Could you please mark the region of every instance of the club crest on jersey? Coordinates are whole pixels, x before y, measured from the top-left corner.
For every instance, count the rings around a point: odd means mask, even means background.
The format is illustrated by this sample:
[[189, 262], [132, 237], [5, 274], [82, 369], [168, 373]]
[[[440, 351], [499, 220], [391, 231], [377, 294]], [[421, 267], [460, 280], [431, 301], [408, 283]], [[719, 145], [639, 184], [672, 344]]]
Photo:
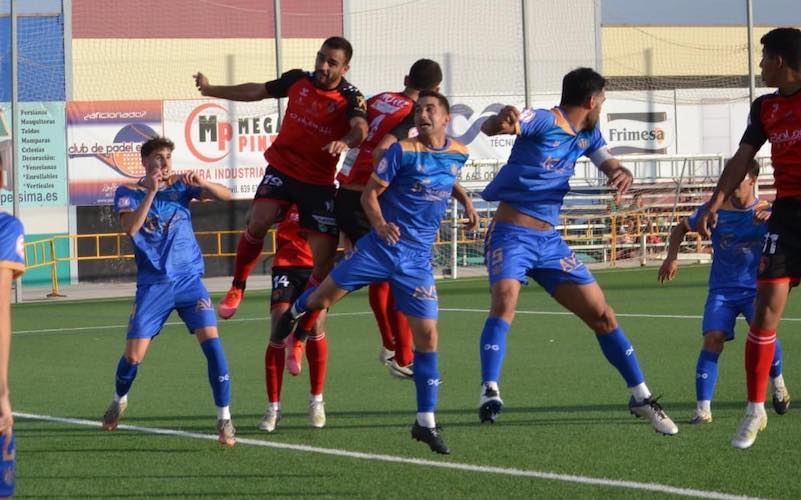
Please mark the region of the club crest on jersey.
[[178, 193], [174, 192], [170, 194], [169, 198], [173, 201], [177, 201], [178, 197]]
[[525, 109], [519, 116], [519, 121], [525, 123], [527, 123], [534, 119], [535, 115], [536, 114], [534, 110], [530, 109]]
[[589, 144], [587, 140], [588, 139], [582, 138], [577, 141], [578, 148], [585, 149], [587, 148]]
[[375, 172], [380, 175], [385, 173], [388, 167], [388, 163], [386, 159], [387, 158], [382, 158], [382, 159], [376, 167]]
[[456, 165], [455, 163], [451, 165], [451, 173], [453, 176], [457, 176], [459, 171], [459, 167], [457, 163]]

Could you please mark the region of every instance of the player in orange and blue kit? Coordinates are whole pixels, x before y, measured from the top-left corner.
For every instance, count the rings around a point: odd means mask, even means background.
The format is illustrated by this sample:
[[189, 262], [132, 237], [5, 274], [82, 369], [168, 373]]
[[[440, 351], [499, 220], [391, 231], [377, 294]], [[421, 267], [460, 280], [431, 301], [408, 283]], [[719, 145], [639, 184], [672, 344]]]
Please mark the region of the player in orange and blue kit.
[[[300, 231], [297, 208], [293, 205], [277, 228], [275, 238], [275, 253], [272, 266], [271, 321], [271, 334], [265, 354], [265, 378], [268, 400], [268, 407], [257, 428], [269, 432], [273, 432], [282, 415], [280, 403], [284, 366], [293, 375], [299, 374], [301, 365], [295, 364], [295, 359], [287, 353], [285, 361], [286, 344], [275, 335], [277, 322], [282, 315], [306, 288], [313, 271], [313, 260], [311, 250], [306, 239]], [[305, 342], [310, 378], [309, 413], [311, 427], [323, 428], [326, 421], [323, 398], [323, 391], [327, 367], [328, 345], [324, 329], [325, 312], [318, 319], [314, 329]]]
[[[359, 240], [352, 255], [335, 268], [322, 284], [303, 293], [288, 312], [283, 315], [277, 328], [279, 338], [287, 336], [296, 326], [302, 316], [312, 311], [326, 309], [349, 293], [371, 283], [389, 281], [399, 309], [406, 314], [412, 331], [415, 348], [414, 361], [414, 378], [417, 394], [417, 418], [412, 428], [412, 438], [427, 443], [434, 452], [446, 454], [450, 452], [443, 440], [434, 416], [440, 381], [437, 350], [437, 331], [438, 301], [431, 263], [433, 245], [451, 194], [461, 200], [465, 193], [454, 189], [461, 168], [469, 156], [466, 147], [445, 135], [450, 120], [448, 100], [436, 91], [422, 91], [415, 106], [414, 117], [419, 136], [392, 145], [377, 166], [362, 195], [362, 204], [373, 229]], [[476, 216], [475, 211], [466, 207], [472, 220]]]
[[8, 371], [11, 341], [10, 295], [13, 280], [24, 273], [24, 237], [22, 223], [12, 215], [2, 212], [0, 216], [0, 448], [2, 455], [0, 462], [0, 497], [11, 497], [15, 491], [16, 453], [13, 419], [8, 381]]
[[492, 295], [490, 312], [481, 335], [480, 350], [482, 385], [479, 404], [479, 417], [482, 422], [494, 422], [503, 405], [498, 384], [506, 347], [506, 337], [513, 319], [521, 287], [531, 277], [536, 281], [563, 306], [581, 318], [594, 332], [604, 355], [623, 377], [631, 393], [629, 408], [634, 415], [647, 418], [658, 432], [668, 435], [676, 434], [679, 430], [652, 396], [645, 382], [633, 347], [623, 332], [595, 279], [555, 229], [564, 197], [568, 190], [576, 159], [586, 155], [609, 178], [609, 182], [621, 195], [631, 184], [632, 176], [608, 151], [598, 125], [604, 94], [605, 79], [590, 68], [579, 68], [564, 76], [561, 105], [552, 109], [527, 109], [520, 113], [515, 107], [507, 106], [484, 122], [481, 130], [488, 135], [518, 134], [508, 161], [482, 193], [484, 200], [500, 202], [486, 237], [485, 255]]
[[133, 244], [137, 269], [137, 287], [134, 307], [129, 320], [125, 353], [120, 359], [117, 367], [114, 399], [103, 416], [102, 428], [111, 431], [117, 427], [121, 415], [127, 407], [127, 395], [152, 339], [158, 335], [172, 311], [176, 310], [190, 332], [195, 335], [208, 362], [208, 375], [217, 411], [217, 430], [220, 443], [229, 446], [235, 445], [235, 433], [230, 414], [230, 379], [225, 355], [217, 330], [214, 306], [201, 279], [204, 271], [203, 257], [193, 231], [189, 203], [194, 199], [230, 200], [233, 194], [224, 186], [203, 180], [192, 173], [171, 175], [173, 143], [165, 138], [155, 137], [142, 144], [141, 155], [146, 174], [137, 184], [119, 186], [115, 194], [115, 209], [119, 215], [122, 228], [130, 237]]

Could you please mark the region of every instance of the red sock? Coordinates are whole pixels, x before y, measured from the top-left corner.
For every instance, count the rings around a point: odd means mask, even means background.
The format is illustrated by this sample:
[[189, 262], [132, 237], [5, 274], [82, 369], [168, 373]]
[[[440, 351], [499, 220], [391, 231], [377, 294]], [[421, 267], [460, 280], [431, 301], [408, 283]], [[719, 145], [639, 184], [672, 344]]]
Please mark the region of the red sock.
[[760, 330], [752, 328], [749, 332], [746, 344], [745, 355], [745, 364], [747, 381], [748, 401], [756, 403], [764, 403], [766, 396], [769, 374], [775, 351], [775, 331], [769, 330]]
[[265, 377], [268, 399], [269, 403], [275, 403], [280, 401], [280, 397], [285, 361], [285, 349], [283, 343], [277, 343], [269, 342], [265, 355]]
[[234, 281], [245, 282], [258, 261], [263, 249], [264, 238], [260, 239], [252, 236], [246, 229], [242, 234], [238, 243], [235, 261], [234, 277]]
[[324, 332], [317, 335], [309, 337], [306, 343], [306, 356], [309, 364], [310, 382], [310, 393], [313, 395], [318, 395], [323, 393], [327, 368], [328, 350], [327, 338]]
[[[311, 310], [302, 317], [299, 323], [299, 329], [310, 333], [313, 329], [321, 312], [320, 308], [315, 310]], [[317, 286], [323, 281], [316, 276], [317, 275], [312, 274], [308, 281], [304, 291]]]
[[394, 297], [390, 293], [388, 308], [387, 312], [390, 318], [390, 323], [396, 347], [395, 352], [395, 360], [401, 366], [407, 366], [413, 362], [413, 342], [412, 333], [406, 317], [404, 313], [397, 309]]
[[390, 287], [388, 282], [374, 283], [369, 285], [369, 300], [370, 306], [373, 311], [381, 336], [382, 343], [385, 349], [392, 351], [396, 350], [391, 321], [390, 308]]

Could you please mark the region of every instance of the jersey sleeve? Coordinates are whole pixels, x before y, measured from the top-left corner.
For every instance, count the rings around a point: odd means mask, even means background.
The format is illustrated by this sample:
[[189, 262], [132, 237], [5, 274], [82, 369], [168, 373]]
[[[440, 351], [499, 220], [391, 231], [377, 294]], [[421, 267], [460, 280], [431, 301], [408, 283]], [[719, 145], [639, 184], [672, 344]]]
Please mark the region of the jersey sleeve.
[[527, 108], [522, 111], [519, 116], [520, 132], [520, 136], [530, 138], [536, 137], [553, 125], [554, 119], [552, 113], [548, 110]]
[[339, 90], [346, 100], [347, 103], [346, 114], [349, 119], [359, 117], [367, 119], [367, 108], [366, 101], [362, 93], [353, 85], [343, 79]]
[[707, 205], [706, 203], [697, 208], [694, 213], [685, 220], [685, 222], [690, 230], [695, 231], [697, 230], [697, 224]]
[[115, 211], [119, 214], [134, 211], [139, 205], [139, 201], [130, 188], [123, 186], [119, 186], [115, 192], [114, 203]]
[[270, 97], [277, 98], [288, 97], [289, 88], [295, 83], [309, 74], [300, 69], [293, 69], [282, 74], [280, 78], [265, 83], [266, 89]]
[[758, 150], [765, 143], [767, 139], [761, 119], [761, 107], [764, 100], [761, 96], [753, 102], [749, 113], [747, 127], [740, 141], [740, 144], [749, 144]]
[[391, 130], [387, 133], [395, 137], [398, 141], [406, 139], [410, 137], [410, 132], [414, 127], [414, 113], [410, 112], [403, 120]]
[[607, 144], [599, 127], [596, 127], [593, 131], [588, 148], [585, 150], [584, 155], [590, 157], [597, 151], [606, 148]]
[[203, 195], [203, 190], [200, 186], [196, 186], [186, 185], [186, 189], [188, 201], [195, 199], [202, 199]]
[[14, 279], [20, 276], [24, 273], [25, 267], [24, 231], [22, 223], [15, 217], [8, 216], [8, 222], [4, 224], [2, 232], [0, 235], [0, 268], [11, 269]]
[[393, 143], [386, 151], [383, 157], [376, 166], [372, 176], [380, 184], [385, 187], [389, 185], [397, 174], [401, 166], [402, 150], [400, 143]]

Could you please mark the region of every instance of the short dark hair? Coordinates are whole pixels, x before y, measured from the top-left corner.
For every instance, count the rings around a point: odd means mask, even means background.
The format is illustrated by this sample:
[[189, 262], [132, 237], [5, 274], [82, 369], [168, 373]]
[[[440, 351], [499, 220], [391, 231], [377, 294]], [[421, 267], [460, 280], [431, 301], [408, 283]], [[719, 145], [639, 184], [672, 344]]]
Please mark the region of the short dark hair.
[[348, 40], [343, 37], [337, 36], [333, 36], [328, 38], [323, 42], [323, 46], [333, 49], [338, 49], [343, 51], [346, 59], [344, 63], [348, 64], [352, 58], [353, 52], [353, 48], [351, 44]]
[[575, 106], [579, 106], [583, 104], [586, 99], [602, 91], [606, 84], [606, 80], [598, 73], [590, 68], [582, 67], [571, 71], [564, 76], [562, 84], [562, 93], [560, 105]]
[[450, 113], [450, 107], [448, 99], [445, 96], [438, 92], [433, 90], [424, 90], [419, 93], [418, 97], [418, 101], [425, 97], [431, 97], [436, 98], [445, 109], [447, 113]]
[[409, 85], [418, 90], [434, 90], [442, 81], [443, 76], [440, 65], [435, 61], [428, 59], [418, 59], [411, 67], [409, 71]]
[[789, 27], [775, 28], [761, 37], [760, 42], [768, 54], [774, 56], [781, 56], [787, 65], [795, 71], [801, 70], [801, 30]]
[[155, 151], [165, 148], [167, 148], [172, 152], [175, 148], [174, 144], [169, 138], [158, 136], [154, 136], [142, 144], [140, 152], [141, 157], [143, 160]]

